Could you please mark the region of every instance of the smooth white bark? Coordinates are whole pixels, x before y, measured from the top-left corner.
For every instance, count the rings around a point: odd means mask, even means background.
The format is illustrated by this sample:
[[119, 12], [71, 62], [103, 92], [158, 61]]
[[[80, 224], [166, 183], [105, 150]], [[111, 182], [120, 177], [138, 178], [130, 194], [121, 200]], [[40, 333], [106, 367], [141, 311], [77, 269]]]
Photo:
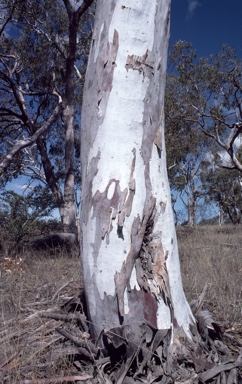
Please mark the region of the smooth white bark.
[[163, 109], [169, 28], [170, 0], [139, 0], [135, 2], [128, 0], [107, 2], [103, 0], [99, 0], [97, 4], [96, 19], [92, 45], [86, 77], [82, 117], [82, 171], [83, 189], [81, 218], [82, 232], [82, 256], [85, 288], [90, 316], [94, 324], [94, 331], [97, 335], [103, 328], [108, 329], [135, 321], [148, 321], [156, 328], [182, 327], [189, 337], [189, 326], [193, 321], [193, 317], [183, 292], [175, 231], [167, 173], [164, 137], [164, 116]]

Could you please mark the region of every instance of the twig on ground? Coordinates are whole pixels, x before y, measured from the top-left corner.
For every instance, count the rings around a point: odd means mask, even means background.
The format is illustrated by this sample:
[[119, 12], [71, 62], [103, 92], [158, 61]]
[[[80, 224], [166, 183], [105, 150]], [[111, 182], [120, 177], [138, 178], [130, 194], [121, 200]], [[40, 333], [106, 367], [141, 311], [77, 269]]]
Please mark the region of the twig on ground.
[[80, 323], [80, 324], [85, 332], [89, 331], [88, 330], [88, 327], [86, 323], [86, 316], [82, 314], [78, 313], [74, 313], [64, 314], [49, 312], [41, 312], [40, 315], [42, 317], [51, 318], [55, 320], [59, 320], [67, 322], [75, 320]]
[[73, 342], [78, 346], [88, 348], [88, 350], [96, 355], [97, 355], [100, 350], [89, 340], [80, 339], [69, 332], [61, 328], [56, 328], [57, 332], [61, 333], [60, 334]]
[[51, 299], [44, 301], [29, 303], [24, 304], [27, 306], [47, 305], [48, 305], [54, 302], [54, 301], [62, 290], [68, 285], [75, 280], [72, 279], [70, 280], [61, 286], [55, 293], [52, 297]]

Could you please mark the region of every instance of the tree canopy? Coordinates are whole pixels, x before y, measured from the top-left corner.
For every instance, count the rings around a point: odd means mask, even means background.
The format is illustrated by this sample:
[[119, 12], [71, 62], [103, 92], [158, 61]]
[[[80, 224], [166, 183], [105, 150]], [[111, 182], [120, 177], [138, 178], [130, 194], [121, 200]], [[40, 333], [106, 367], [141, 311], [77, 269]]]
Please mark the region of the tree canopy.
[[93, 1], [84, 2], [82, 6], [75, 7], [70, 0], [56, 1], [17, 1], [5, 1], [2, 5], [4, 20], [1, 30], [0, 73], [0, 136], [3, 143], [0, 155], [0, 175], [5, 176], [5, 182], [10, 181], [20, 175], [24, 175], [34, 182], [49, 187], [52, 192], [53, 198], [67, 227], [72, 225], [65, 217], [72, 216], [72, 221], [76, 218], [73, 214], [74, 196], [74, 183], [80, 183], [79, 170], [79, 127], [80, 115], [75, 107], [81, 102], [84, 76], [89, 48], [92, 21], [93, 17], [91, 12], [85, 12]]
[[[237, 57], [236, 52], [233, 48], [224, 45], [220, 52], [207, 58], [199, 58], [194, 48], [188, 42], [178, 41], [170, 54], [170, 59], [166, 91], [166, 135], [168, 159], [168, 167], [172, 188], [178, 191], [187, 195], [185, 203], [188, 208], [188, 222], [192, 222], [189, 218], [189, 201], [211, 192], [210, 199], [205, 199], [203, 203], [214, 202], [224, 211], [224, 208], [213, 195], [210, 188], [205, 187], [207, 183], [214, 182], [214, 189], [218, 180], [224, 172], [220, 168], [236, 169], [241, 173], [241, 144], [240, 140], [242, 119], [241, 108], [242, 97], [241, 78], [241, 60]], [[215, 176], [211, 178], [211, 167]]]

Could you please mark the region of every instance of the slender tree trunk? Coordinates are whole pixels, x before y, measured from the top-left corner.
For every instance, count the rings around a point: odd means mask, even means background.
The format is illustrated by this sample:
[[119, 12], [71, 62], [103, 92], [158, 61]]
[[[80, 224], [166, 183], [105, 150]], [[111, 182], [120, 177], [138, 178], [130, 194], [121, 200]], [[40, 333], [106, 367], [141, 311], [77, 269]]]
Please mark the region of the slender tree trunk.
[[63, 222], [64, 232], [68, 232], [78, 234], [78, 229], [76, 217], [75, 194], [74, 154], [74, 115], [75, 111], [74, 104], [74, 96], [75, 87], [74, 80], [75, 64], [77, 48], [77, 38], [80, 19], [83, 14], [93, 2], [93, 0], [85, 0], [80, 7], [75, 10], [71, 1], [69, 0], [63, 0], [66, 8], [69, 20], [69, 40], [68, 55], [66, 61], [66, 73], [65, 94], [63, 98], [62, 110], [63, 114], [63, 120], [65, 131], [65, 171], [64, 194], [64, 209]]
[[82, 161], [82, 189], [81, 226], [82, 230], [81, 249], [84, 278], [84, 284], [90, 318], [93, 324], [93, 333], [96, 338], [102, 330], [129, 325], [133, 327], [139, 322], [147, 322], [158, 329], [182, 329], [187, 336], [191, 338], [190, 327], [194, 322], [193, 316], [184, 294], [182, 286], [177, 244], [166, 165], [166, 157], [164, 135], [164, 98], [169, 32], [170, 0], [105, 1], [99, 0], [97, 4], [95, 24], [92, 45], [86, 77], [82, 115], [81, 155]]
[[188, 217], [187, 224], [188, 226], [192, 226], [192, 203], [190, 195], [188, 194], [187, 200], [188, 198], [187, 205], [187, 211]]
[[192, 223], [194, 227], [197, 225], [197, 203], [196, 198], [194, 195], [192, 198]]
[[41, 137], [36, 140], [37, 147], [41, 158], [41, 159], [44, 170], [46, 181], [48, 185], [52, 192], [59, 209], [59, 212], [62, 220], [63, 222], [64, 208], [64, 202], [62, 192], [54, 171], [53, 166], [48, 156], [47, 150], [46, 149], [46, 145], [42, 137]]
[[69, 19], [69, 50], [66, 62], [66, 83], [65, 94], [63, 100], [63, 120], [65, 131], [65, 171], [64, 194], [64, 211], [63, 222], [64, 232], [77, 233], [76, 222], [75, 195], [74, 163], [74, 70], [76, 51], [78, 25], [79, 19], [74, 11], [68, 13]]

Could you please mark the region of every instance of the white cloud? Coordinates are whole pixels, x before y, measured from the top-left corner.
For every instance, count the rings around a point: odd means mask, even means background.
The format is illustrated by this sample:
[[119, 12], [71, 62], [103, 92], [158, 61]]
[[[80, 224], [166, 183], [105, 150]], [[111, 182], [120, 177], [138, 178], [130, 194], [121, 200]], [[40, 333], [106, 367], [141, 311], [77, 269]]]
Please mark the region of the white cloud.
[[201, 3], [197, 0], [187, 0], [188, 5], [187, 16], [189, 18], [191, 18], [194, 14], [195, 10], [200, 6], [201, 6]]

